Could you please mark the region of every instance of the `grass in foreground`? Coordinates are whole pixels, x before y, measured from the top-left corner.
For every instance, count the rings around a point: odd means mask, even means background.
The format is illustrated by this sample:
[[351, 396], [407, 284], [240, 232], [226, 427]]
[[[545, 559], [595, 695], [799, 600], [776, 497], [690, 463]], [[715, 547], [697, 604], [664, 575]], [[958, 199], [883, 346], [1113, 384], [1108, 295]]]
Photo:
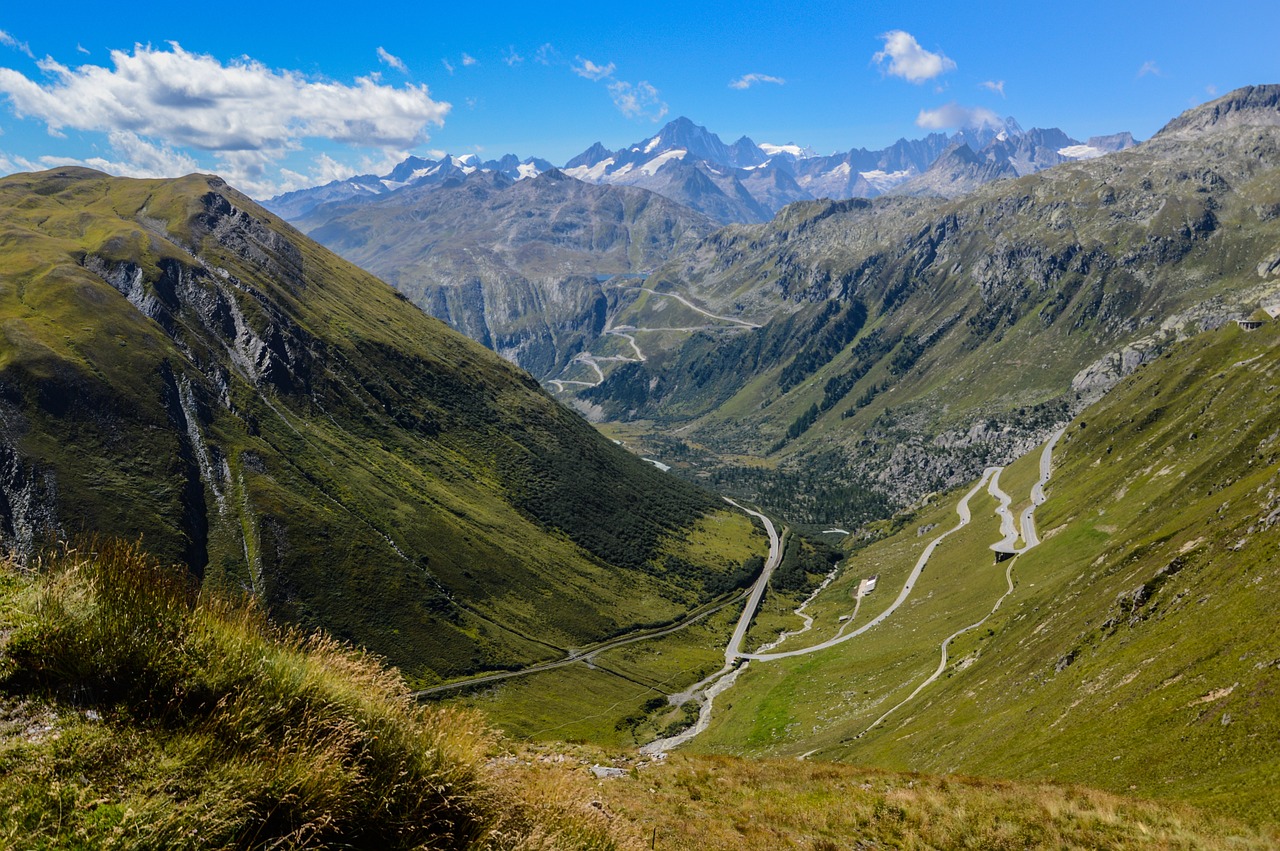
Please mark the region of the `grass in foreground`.
[[23, 575], [7, 567], [0, 580], [0, 846], [32, 848], [617, 848], [599, 816], [557, 797], [555, 783], [517, 791], [488, 767], [496, 740], [478, 715], [457, 709], [430, 709], [414, 704], [401, 677], [373, 659], [327, 638], [273, 627], [252, 607], [199, 598], [193, 589], [131, 545], [97, 541], [88, 552], [63, 553], [40, 575]]
[[[672, 755], [662, 762], [633, 762], [626, 776], [597, 781], [580, 772], [576, 781], [578, 793], [645, 848], [837, 851], [841, 849], [1174, 849], [1274, 849], [1280, 835], [1174, 804], [1142, 801], [1075, 786], [897, 773], [830, 763], [790, 760], [747, 760], [718, 756]], [[559, 756], [510, 761], [504, 770], [511, 776], [534, 781], [551, 774]]]
[[[1176, 805], [1147, 803], [1077, 788], [902, 774], [794, 760], [750, 761], [677, 755], [659, 763], [561, 744], [507, 750], [475, 713], [415, 705], [397, 673], [331, 639], [273, 627], [253, 608], [204, 597], [129, 545], [102, 541], [80, 552], [62, 553], [41, 573], [0, 572], [0, 846], [25, 848], [199, 848], [666, 849], [1007, 848], [1271, 848], [1280, 837]], [[596, 781], [586, 766], [612, 762], [625, 768], [623, 777]]]

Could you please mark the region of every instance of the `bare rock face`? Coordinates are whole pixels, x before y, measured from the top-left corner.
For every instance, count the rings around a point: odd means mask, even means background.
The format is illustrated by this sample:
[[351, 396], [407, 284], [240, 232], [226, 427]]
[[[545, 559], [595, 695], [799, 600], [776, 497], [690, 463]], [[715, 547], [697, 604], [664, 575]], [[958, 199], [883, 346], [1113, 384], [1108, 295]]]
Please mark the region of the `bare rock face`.
[[1251, 126], [1280, 126], [1280, 85], [1262, 85], [1242, 88], [1201, 106], [1189, 110], [1168, 123], [1154, 138], [1172, 139], [1177, 138], [1185, 139], [1204, 133]]
[[344, 207], [324, 208], [324, 216], [302, 223], [312, 237], [387, 281], [430, 314], [538, 376], [553, 375], [603, 331], [607, 293], [602, 281], [613, 275], [645, 272], [693, 245], [715, 228], [704, 215], [641, 188], [588, 184], [553, 169], [534, 178], [517, 182], [478, 172], [461, 181], [407, 189], [377, 201]]

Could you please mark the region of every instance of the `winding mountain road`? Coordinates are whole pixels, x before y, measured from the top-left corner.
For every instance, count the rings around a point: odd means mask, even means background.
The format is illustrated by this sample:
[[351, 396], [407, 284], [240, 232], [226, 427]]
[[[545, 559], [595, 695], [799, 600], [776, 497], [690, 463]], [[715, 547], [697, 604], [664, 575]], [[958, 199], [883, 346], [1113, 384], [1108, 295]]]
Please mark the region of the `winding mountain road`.
[[680, 631], [739, 601], [745, 596], [744, 592], [701, 612], [692, 615], [671, 626], [654, 631], [646, 631], [614, 639], [586, 649], [570, 652], [565, 658], [537, 664], [517, 670], [500, 672], [448, 683], [412, 692], [411, 697], [418, 699], [445, 692], [498, 681], [547, 671], [586, 661], [601, 653], [634, 643], [664, 636]]
[[757, 329], [761, 327], [760, 325], [732, 317], [728, 317], [714, 314], [694, 304], [684, 297], [676, 293], [660, 291], [644, 287], [630, 286], [620, 283], [619, 288], [637, 290], [660, 296], [671, 298], [679, 302], [698, 313], [713, 319], [738, 325], [748, 328]]
[[[641, 753], [657, 754], [681, 745], [704, 731], [710, 722], [714, 698], [733, 685], [738, 675], [754, 661], [766, 662], [809, 654], [835, 646], [865, 633], [885, 620], [906, 601], [933, 553], [943, 540], [968, 525], [972, 519], [969, 502], [984, 486], [1000, 502], [996, 512], [1000, 518], [1003, 540], [995, 546], [1007, 545], [1015, 555], [1006, 568], [1006, 590], [982, 619], [953, 633], [941, 643], [939, 667], [904, 699], [881, 716], [858, 737], [865, 735], [935, 682], [947, 670], [949, 644], [963, 634], [980, 627], [995, 613], [1014, 590], [1012, 572], [1018, 556], [1040, 543], [1034, 523], [1034, 511], [1046, 499], [1044, 488], [1052, 474], [1052, 453], [1066, 427], [1053, 434], [1042, 450], [1040, 461], [1040, 478], [1031, 490], [1031, 504], [1021, 515], [1021, 532], [1024, 544], [1020, 550], [1013, 547], [1019, 535], [1009, 508], [1013, 500], [998, 486], [1001, 467], [988, 467], [980, 479], [956, 504], [957, 524], [932, 540], [918, 559], [898, 596], [886, 610], [866, 624], [845, 635], [843, 626], [834, 638], [811, 646], [781, 653], [741, 653], [741, 646], [746, 630], [763, 594], [763, 587], [772, 571], [767, 569], [755, 586], [726, 651], [724, 668], [672, 699], [673, 704], [696, 698], [703, 702], [695, 726], [675, 736], [659, 739], [642, 747]], [[747, 512], [762, 518], [771, 537], [771, 563], [774, 552], [773, 543], [776, 538], [772, 524], [757, 512]]]
[[769, 554], [760, 576], [752, 587], [745, 606], [725, 651], [725, 664], [721, 669], [682, 692], [671, 696], [668, 701], [675, 705], [681, 705], [691, 699], [700, 701], [699, 717], [692, 727], [672, 737], [660, 738], [641, 747], [639, 752], [647, 754], [661, 753], [681, 745], [703, 732], [710, 722], [715, 697], [733, 685], [745, 665], [739, 666], [738, 662], [742, 657], [741, 646], [751, 622], [755, 615], [772, 574], [782, 559], [782, 540], [772, 522], [766, 515], [744, 507], [726, 496], [725, 501], [746, 513], [761, 520], [770, 541]]
[[998, 486], [999, 471], [992, 477], [990, 493], [1002, 502], [996, 511], [1001, 517], [1001, 530], [1006, 538], [992, 549], [1008, 544], [1015, 555], [1006, 568], [1007, 590], [995, 603], [990, 611], [980, 620], [951, 634], [941, 644], [941, 658], [938, 668], [902, 701], [883, 714], [856, 738], [860, 738], [873, 730], [897, 710], [914, 699], [927, 687], [938, 679], [945, 670], [948, 662], [948, 649], [951, 642], [963, 634], [981, 627], [1000, 607], [1004, 601], [1014, 590], [1012, 572], [1019, 556], [1040, 543], [1034, 524], [1034, 510], [1046, 500], [1044, 489], [1052, 474], [1052, 451], [1066, 430], [1064, 428], [1054, 433], [1043, 449], [1040, 460], [1040, 478], [1031, 490], [1031, 504], [1022, 514], [1022, 533], [1025, 544], [1021, 549], [1014, 549], [1010, 540], [1010, 533], [1016, 541], [1017, 533], [1012, 531], [1013, 527], [1012, 515], [1008, 508], [1011, 499]]
[[601, 332], [601, 336], [612, 335], [627, 340], [635, 354], [635, 358], [622, 355], [599, 356], [586, 352], [579, 353], [569, 362], [585, 364], [595, 371], [597, 378], [594, 382], [577, 379], [544, 379], [545, 383], [562, 394], [568, 386], [578, 386], [588, 388], [596, 387], [605, 380], [605, 375], [599, 364], [605, 362], [642, 363], [648, 360], [633, 333], [656, 332], [693, 332], [709, 330], [742, 329], [760, 329], [760, 325], [736, 318], [714, 314], [696, 305], [680, 294], [660, 291], [644, 287], [621, 284], [614, 284], [619, 289], [639, 291], [673, 299], [699, 314], [729, 325], [709, 325], [682, 327], [645, 328], [626, 325], [615, 326], [609, 325]]
[[1000, 468], [992, 467], [985, 470], [982, 478], [957, 504], [958, 523], [932, 540], [918, 559], [897, 597], [889, 607], [867, 623], [855, 630], [820, 643], [792, 651], [768, 653], [738, 654], [739, 658], [768, 661], [810, 654], [836, 646], [863, 634], [881, 623], [889, 617], [906, 601], [933, 553], [943, 540], [971, 523], [970, 501]]
[[770, 542], [768, 557], [761, 575], [752, 588], [746, 604], [725, 651], [725, 665], [732, 665], [737, 659], [745, 657], [741, 652], [741, 646], [751, 622], [755, 615], [773, 572], [780, 562], [782, 555], [781, 539], [770, 519], [762, 513], [745, 508], [732, 499], [725, 498], [725, 501], [747, 514], [761, 520], [764, 526]]
[[738, 601], [747, 596], [747, 602], [725, 654], [727, 667], [703, 682], [711, 682], [732, 668], [731, 652], [739, 648], [774, 570], [781, 561], [782, 553], [781, 539], [770, 519], [759, 512], [746, 508], [726, 497], [725, 502], [762, 521], [770, 542], [769, 554], [760, 576], [750, 589], [708, 609], [694, 614], [669, 627], [654, 631], [645, 631], [611, 640], [587, 649], [571, 652], [566, 658], [537, 664], [514, 671], [505, 671], [457, 681], [412, 692], [411, 697], [421, 698], [445, 692], [556, 669], [588, 660], [601, 653], [634, 643], [664, 636], [680, 631]]

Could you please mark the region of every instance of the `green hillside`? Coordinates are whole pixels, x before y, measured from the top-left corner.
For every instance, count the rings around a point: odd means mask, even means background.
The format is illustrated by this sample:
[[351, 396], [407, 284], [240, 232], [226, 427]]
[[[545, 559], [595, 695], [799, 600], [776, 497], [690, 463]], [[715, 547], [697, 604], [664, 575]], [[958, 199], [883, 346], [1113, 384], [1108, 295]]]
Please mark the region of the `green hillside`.
[[665, 623], [722, 592], [720, 577], [739, 567], [705, 547], [696, 563], [672, 562], [692, 545], [718, 538], [740, 542], [754, 534], [748, 519], [611, 444], [541, 391], [530, 377], [432, 319], [383, 283], [334, 256], [213, 177], [194, 175], [173, 182], [115, 179], [81, 168], [0, 179], [0, 530], [6, 547], [28, 559], [54, 539], [98, 532], [141, 540], [148, 551], [214, 586], [253, 595], [277, 618], [331, 631], [385, 655], [418, 682], [553, 657], [641, 624]]
[[[1272, 822], [1280, 804], [1274, 779], [1280, 769], [1279, 656], [1273, 627], [1280, 589], [1280, 408], [1280, 324], [1246, 333], [1233, 324], [1170, 348], [1076, 418], [1057, 446], [1047, 500], [1035, 515], [1043, 543], [1012, 561], [994, 565], [989, 545], [1000, 539], [994, 499], [983, 490], [970, 501], [975, 522], [939, 547], [906, 606], [857, 640], [810, 655], [750, 664], [710, 729], [691, 747], [746, 754], [799, 754], [889, 768], [1082, 783], [1145, 797], [1182, 799], [1257, 822]], [[840, 577], [810, 608], [816, 630], [804, 640], [783, 643], [784, 651], [830, 636], [853, 607], [849, 592], [863, 577], [879, 574], [881, 588], [862, 602], [858, 624], [885, 607], [926, 542], [955, 522], [956, 491], [898, 519], [896, 532], [851, 552]], [[1037, 478], [1038, 450], [1002, 471], [1000, 483], [1020, 513]], [[1006, 589], [1006, 569], [1015, 588], [985, 623], [951, 642], [944, 676], [894, 711], [937, 666], [944, 637], [986, 616]]]
[[[39, 574], [0, 564], [0, 842], [21, 849], [422, 848], [528, 851], [682, 848], [746, 849], [867, 847], [1096, 848], [1178, 847], [1256, 849], [1274, 846], [1275, 834], [1182, 806], [1129, 799], [1078, 787], [905, 774], [826, 764], [674, 756], [660, 763], [581, 746], [522, 747], [498, 737], [472, 712], [418, 706], [396, 672], [321, 635], [270, 626], [259, 611], [195, 589], [165, 566], [120, 542], [97, 541], [92, 553], [63, 553], [46, 562]], [[603, 763], [624, 775], [600, 782], [589, 769]]]

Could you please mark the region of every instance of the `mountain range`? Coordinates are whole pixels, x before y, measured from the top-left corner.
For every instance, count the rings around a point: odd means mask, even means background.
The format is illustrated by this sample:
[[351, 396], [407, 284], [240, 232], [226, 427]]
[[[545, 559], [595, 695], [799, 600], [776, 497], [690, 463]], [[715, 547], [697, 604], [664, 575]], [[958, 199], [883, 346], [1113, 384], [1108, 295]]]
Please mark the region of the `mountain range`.
[[531, 157], [523, 161], [512, 155], [507, 155], [497, 160], [482, 161], [477, 155], [470, 154], [459, 157], [445, 155], [435, 161], [414, 156], [407, 157], [384, 176], [364, 174], [310, 188], [292, 191], [275, 197], [266, 202], [267, 207], [285, 219], [294, 220], [307, 216], [318, 206], [330, 203], [372, 199], [407, 187], [438, 185], [479, 171], [503, 175], [513, 180], [534, 176], [553, 167], [547, 161]]
[[[933, 133], [920, 140], [901, 139], [883, 150], [856, 149], [823, 157], [797, 145], [757, 144], [745, 136], [728, 146], [714, 133], [682, 116], [668, 123], [654, 136], [612, 152], [598, 142], [563, 165], [564, 173], [589, 183], [642, 187], [701, 212], [721, 224], [766, 221], [785, 205], [801, 200], [873, 197], [889, 192], [954, 196], [989, 180], [1028, 174], [1059, 163], [1095, 157], [1134, 145], [1133, 136], [1124, 132], [1079, 142], [1057, 129], [1023, 131], [1013, 118], [959, 130], [955, 134]], [[317, 187], [290, 192], [263, 202], [269, 209], [292, 221], [324, 215], [316, 209], [330, 203], [368, 201], [410, 186], [434, 186], [483, 170], [517, 180], [532, 177], [553, 167], [546, 160], [508, 155], [498, 160], [482, 161], [476, 156], [454, 157], [446, 155], [436, 162], [411, 156], [384, 176], [361, 175]]]
[[[827, 480], [869, 484], [904, 505], [933, 490], [952, 487], [1036, 444], [1080, 406], [1192, 328], [1216, 327], [1280, 298], [1275, 252], [1280, 239], [1275, 193], [1280, 147], [1274, 132], [1275, 108], [1249, 90], [1236, 95], [1230, 123], [1203, 122], [1193, 134], [1177, 129], [1224, 106], [1215, 101], [1134, 148], [984, 185], [957, 199], [888, 197], [794, 204], [766, 225], [727, 227], [653, 272], [643, 287], [677, 295], [710, 313], [748, 324], [694, 332], [683, 339], [635, 332], [646, 361], [612, 365], [604, 382], [578, 393], [581, 408], [595, 418], [653, 423], [656, 436], [678, 434], [708, 466], [716, 456], [766, 456], [791, 470], [825, 469]], [[654, 328], [653, 294], [637, 292], [635, 305], [621, 307], [611, 320], [615, 327]], [[817, 513], [812, 522], [840, 524], [840, 516]], [[815, 498], [815, 488], [802, 486], [802, 500]]]

